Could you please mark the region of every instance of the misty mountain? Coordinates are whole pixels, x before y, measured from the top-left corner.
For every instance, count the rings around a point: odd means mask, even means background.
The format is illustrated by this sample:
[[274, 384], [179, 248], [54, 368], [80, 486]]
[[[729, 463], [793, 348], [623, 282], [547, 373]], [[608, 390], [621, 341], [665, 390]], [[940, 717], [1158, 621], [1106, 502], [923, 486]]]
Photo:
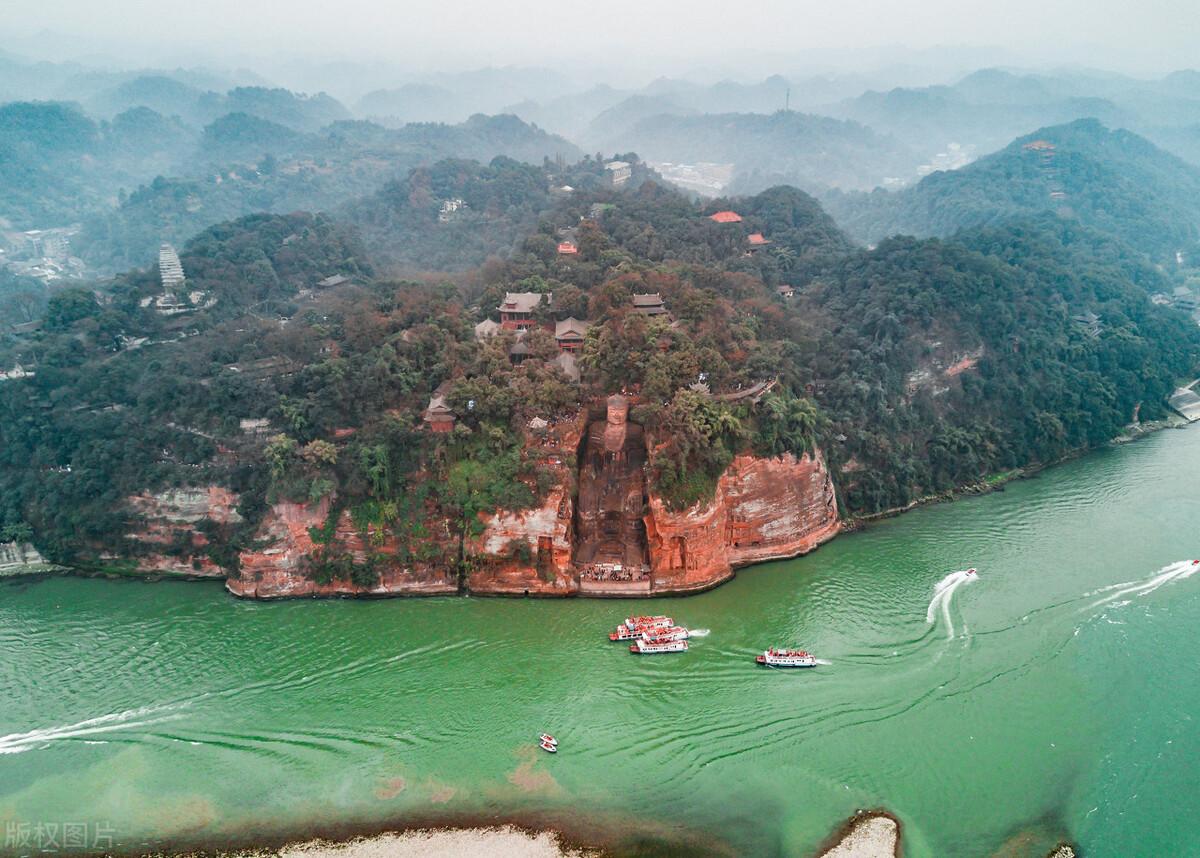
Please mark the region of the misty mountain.
[[106, 272], [147, 263], [162, 240], [180, 244], [211, 224], [259, 212], [319, 211], [335, 208], [349, 200], [375, 192], [388, 181], [418, 166], [453, 157], [488, 161], [500, 155], [539, 165], [547, 158], [577, 159], [582, 154], [569, 142], [508, 116], [475, 116], [459, 126], [417, 122], [396, 130], [360, 120], [336, 122], [318, 134], [301, 134], [283, 126], [245, 114], [230, 114], [207, 126], [188, 167], [171, 178], [157, 178], [133, 192], [116, 210], [101, 212], [86, 220], [81, 234], [74, 241], [80, 256], [90, 265]]
[[822, 112], [859, 121], [894, 136], [925, 152], [936, 152], [952, 141], [984, 152], [996, 149], [1033, 128], [1062, 124], [1081, 118], [1095, 118], [1109, 126], [1130, 128], [1160, 143], [1160, 130], [1200, 123], [1200, 87], [1194, 85], [1195, 72], [1177, 72], [1158, 80], [1142, 80], [1115, 74], [1072, 72], [1021, 74], [999, 69], [983, 69], [967, 75], [952, 85], [869, 91], [857, 97], [826, 107]]
[[1127, 130], [1110, 130], [1096, 120], [1079, 120], [1068, 124], [1042, 129], [1019, 138], [1000, 151], [955, 171], [933, 173], [914, 186], [900, 191], [827, 195], [825, 203], [838, 222], [858, 239], [873, 243], [888, 235], [946, 236], [965, 228], [996, 225], [1023, 216], [1049, 211], [1111, 234], [1160, 261], [1173, 260], [1177, 251], [1194, 249], [1200, 236], [1200, 170]]
[[[386, 124], [395, 125], [413, 122], [460, 122], [475, 114], [511, 113], [516, 103], [532, 104], [542, 101], [553, 101], [576, 89], [574, 83], [552, 70], [533, 68], [507, 67], [503, 68], [484, 68], [466, 72], [435, 74], [394, 87], [373, 90], [362, 96], [354, 106], [358, 115]], [[522, 119], [539, 122], [536, 116], [522, 114]]]
[[734, 163], [735, 169], [734, 189], [740, 193], [752, 193], [777, 184], [791, 184], [807, 190], [823, 190], [830, 187], [873, 188], [889, 177], [911, 175], [919, 161], [917, 155], [900, 143], [858, 123], [790, 111], [780, 111], [773, 114], [713, 114], [697, 116], [656, 115], [636, 122], [612, 148], [637, 151], [641, 157], [661, 161]]
[[22, 229], [70, 223], [95, 210], [111, 205], [121, 187], [132, 187], [177, 163], [194, 149], [196, 134], [191, 128], [146, 108], [129, 110], [106, 122], [96, 122], [73, 105], [53, 102], [17, 102], [0, 106], [0, 218]]

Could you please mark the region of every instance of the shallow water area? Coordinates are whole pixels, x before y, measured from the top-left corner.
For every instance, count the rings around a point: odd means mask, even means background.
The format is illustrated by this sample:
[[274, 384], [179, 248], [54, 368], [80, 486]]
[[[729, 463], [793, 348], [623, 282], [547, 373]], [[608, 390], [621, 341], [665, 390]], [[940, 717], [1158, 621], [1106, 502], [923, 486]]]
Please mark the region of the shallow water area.
[[[1061, 838], [1079, 842], [1087, 856], [1194, 855], [1200, 809], [1200, 740], [1194, 721], [1200, 698], [1193, 639], [1200, 622], [1200, 495], [1200, 430], [1192, 426], [1085, 457], [991, 495], [923, 509], [838, 539], [806, 558], [742, 570], [735, 581], [702, 596], [648, 601], [530, 600], [464, 598], [258, 603], [235, 600], [213, 584], [119, 582], [58, 577], [0, 584], [0, 821], [11, 836], [0, 852], [33, 854], [38, 825], [76, 826], [124, 851], [305, 835], [315, 829], [477, 819], [627, 820], [664, 841], [707, 836], [715, 847], [756, 855], [812, 855], [833, 829], [860, 808], [886, 807], [902, 821], [906, 858], [992, 855], [1017, 840], [1044, 854]], [[665, 613], [698, 630], [687, 654], [635, 657], [606, 637], [614, 624], [632, 613]], [[803, 646], [823, 660], [815, 670], [776, 670], [755, 666], [754, 654], [770, 646]], [[542, 730], [559, 738], [556, 756], [536, 748]]]

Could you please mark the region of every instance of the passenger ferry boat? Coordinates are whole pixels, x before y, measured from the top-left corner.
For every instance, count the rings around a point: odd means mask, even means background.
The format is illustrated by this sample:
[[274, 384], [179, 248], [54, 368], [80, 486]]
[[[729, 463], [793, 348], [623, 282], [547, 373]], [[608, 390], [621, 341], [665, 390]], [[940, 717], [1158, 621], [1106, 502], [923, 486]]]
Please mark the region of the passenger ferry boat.
[[634, 617], [628, 618], [609, 635], [610, 641], [622, 641], [639, 639], [645, 632], [657, 629], [671, 628], [674, 624], [672, 618], [664, 616], [656, 616], [654, 617]]
[[770, 648], [756, 657], [756, 662], [766, 666], [790, 668], [814, 668], [817, 664], [816, 659], [806, 651]]
[[655, 643], [686, 640], [690, 637], [690, 631], [686, 627], [678, 626], [674, 626], [667, 628], [662, 628], [646, 629], [641, 632], [640, 638], [648, 642]]
[[630, 647], [630, 652], [634, 654], [655, 654], [685, 652], [688, 650], [688, 644], [686, 640], [681, 640], [653, 642], [638, 638]]

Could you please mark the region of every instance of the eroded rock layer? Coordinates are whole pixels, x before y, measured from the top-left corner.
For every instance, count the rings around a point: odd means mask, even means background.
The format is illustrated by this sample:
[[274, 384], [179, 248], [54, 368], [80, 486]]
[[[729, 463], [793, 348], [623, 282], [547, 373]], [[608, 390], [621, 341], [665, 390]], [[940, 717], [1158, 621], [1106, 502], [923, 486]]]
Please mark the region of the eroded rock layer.
[[684, 592], [708, 588], [732, 577], [734, 568], [767, 560], [793, 557], [807, 552], [833, 537], [840, 529], [833, 483], [820, 453], [797, 458], [791, 455], [768, 459], [739, 455], [720, 478], [713, 501], [679, 512], [668, 510], [660, 498], [651, 495], [646, 519], [654, 592]]
[[[228, 579], [226, 586], [234, 595], [257, 598], [279, 598], [313, 596], [375, 596], [452, 594], [458, 592], [457, 576], [448, 562], [450, 545], [438, 545], [433, 553], [439, 558], [431, 562], [412, 559], [411, 546], [402, 546], [392, 533], [379, 539], [373, 526], [364, 534], [355, 527], [347, 510], [340, 513], [332, 534], [326, 543], [319, 545], [313, 537], [327, 523], [331, 500], [326, 498], [315, 504], [281, 502], [272, 506], [256, 533], [256, 543], [267, 546], [241, 552], [239, 575]], [[331, 551], [340, 553], [355, 565], [371, 563], [378, 577], [374, 586], [363, 586], [341, 576], [322, 581], [314, 567]]]
[[129, 498], [129, 503], [139, 522], [126, 536], [140, 548], [133, 558], [139, 572], [214, 578], [224, 577], [226, 572], [207, 555], [208, 538], [200, 527], [204, 521], [217, 528], [237, 524], [243, 520], [237, 510], [238, 494], [218, 486], [172, 489], [156, 493], [145, 492]]

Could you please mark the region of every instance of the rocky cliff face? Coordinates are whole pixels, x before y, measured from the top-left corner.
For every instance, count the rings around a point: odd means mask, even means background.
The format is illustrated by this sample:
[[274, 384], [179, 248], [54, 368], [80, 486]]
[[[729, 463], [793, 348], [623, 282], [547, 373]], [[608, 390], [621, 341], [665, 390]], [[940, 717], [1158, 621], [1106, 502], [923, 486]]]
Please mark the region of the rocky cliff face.
[[224, 578], [226, 572], [204, 553], [208, 544], [207, 537], [196, 528], [204, 520], [220, 526], [240, 523], [242, 519], [237, 510], [238, 494], [217, 486], [199, 488], [173, 489], [157, 493], [146, 492], [129, 498], [129, 505], [140, 522], [126, 537], [142, 549], [134, 555], [138, 571], [198, 577]]
[[[433, 563], [399, 559], [406, 555], [394, 534], [379, 539], [373, 527], [364, 535], [355, 528], [348, 511], [341, 512], [328, 545], [319, 545], [312, 539], [312, 530], [321, 530], [328, 518], [331, 499], [326, 498], [315, 504], [280, 502], [271, 507], [255, 535], [256, 548], [240, 553], [240, 574], [226, 581], [226, 588], [235, 595], [261, 599], [294, 597], [424, 595], [450, 594], [458, 592], [458, 582], [451, 563], [439, 561]], [[357, 565], [373, 561], [379, 578], [374, 586], [362, 586], [341, 577], [320, 583], [311, 572], [311, 564], [328, 550], [346, 554]], [[450, 560], [454, 554], [446, 552], [445, 559]], [[447, 543], [445, 552], [453, 551]]]
[[571, 595], [577, 590], [572, 572], [574, 504], [572, 494], [574, 461], [585, 419], [548, 426], [543, 432], [528, 435], [525, 440], [526, 455], [536, 460], [538, 467], [551, 475], [555, 481], [538, 508], [516, 512], [502, 510], [482, 519], [483, 533], [465, 542], [464, 551], [470, 569], [466, 584], [471, 593], [517, 595]]
[[661, 499], [651, 494], [646, 522], [655, 592], [685, 592], [706, 589], [732, 577], [734, 568], [768, 560], [793, 557], [809, 551], [836, 535], [840, 528], [833, 483], [820, 454], [766, 459], [739, 455], [720, 478], [713, 501], [678, 513], [667, 510]]
[[[712, 502], [680, 512], [667, 510], [661, 499], [650, 493], [637, 528], [619, 527], [625, 499], [620, 478], [626, 458], [603, 461], [591, 437], [601, 438], [605, 423], [582, 415], [576, 420], [546, 427], [526, 438], [526, 454], [552, 481], [539, 506], [480, 517], [481, 532], [462, 540], [466, 590], [479, 594], [635, 596], [704, 590], [731, 578], [735, 567], [803, 554], [836, 535], [840, 527], [832, 480], [820, 454], [767, 459], [739, 455], [721, 477]], [[270, 509], [255, 535], [256, 548], [240, 554], [241, 574], [226, 583], [235, 595], [258, 598], [316, 596], [449, 594], [459, 592], [460, 545], [447, 522], [431, 513], [425, 529], [430, 535], [423, 546], [402, 545], [392, 532], [358, 531], [347, 511], [340, 514], [329, 539], [315, 542], [330, 513], [329, 499], [316, 504], [278, 503]], [[576, 509], [576, 476], [589, 484], [598, 512], [591, 544], [579, 536], [581, 511]], [[631, 576], [581, 580], [580, 571], [608, 559], [630, 572], [634, 556], [640, 570]], [[369, 564], [378, 578], [375, 586], [362, 586], [344, 573], [347, 564]], [[341, 576], [330, 579], [316, 568], [331, 556], [342, 558]], [[608, 547], [635, 537], [643, 542], [637, 553]]]

